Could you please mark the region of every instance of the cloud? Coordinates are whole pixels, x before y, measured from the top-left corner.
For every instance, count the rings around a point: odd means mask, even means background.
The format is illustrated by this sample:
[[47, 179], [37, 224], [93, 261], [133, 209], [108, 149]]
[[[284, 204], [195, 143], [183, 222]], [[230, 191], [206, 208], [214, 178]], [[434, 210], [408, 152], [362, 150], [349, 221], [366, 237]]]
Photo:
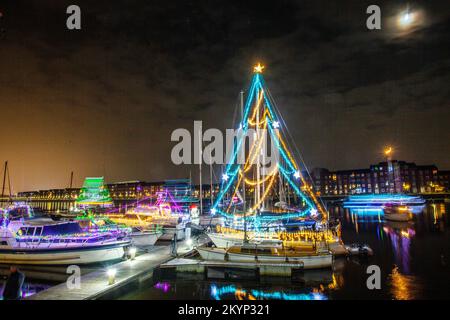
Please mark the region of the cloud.
[[[374, 32], [365, 29], [365, 2], [349, 1], [344, 3], [280, 1], [198, 1], [194, 2], [140, 1], [79, 1], [83, 19], [80, 33], [65, 30], [65, 8], [71, 1], [11, 1], [4, 9], [5, 15], [1, 24], [5, 30], [0, 58], [3, 63], [0, 79], [0, 105], [5, 122], [0, 129], [1, 136], [7, 138], [1, 149], [2, 159], [9, 159], [16, 173], [18, 190], [65, 186], [70, 170], [75, 170], [78, 184], [87, 175], [106, 175], [108, 181], [137, 179], [154, 180], [187, 176], [197, 168], [177, 167], [170, 164], [170, 132], [181, 127], [192, 129], [193, 120], [203, 120], [205, 127], [229, 128], [237, 115], [238, 93], [249, 84], [252, 63], [263, 61], [267, 66], [265, 74], [266, 81], [308, 165], [333, 169], [365, 167], [377, 160], [375, 150], [390, 140], [404, 146], [398, 157], [419, 163], [431, 161], [445, 168], [450, 167], [448, 157], [449, 143], [446, 119], [448, 115], [449, 49], [444, 46], [449, 25], [449, 16], [439, 2], [423, 5], [427, 23], [403, 39], [388, 29]], [[393, 16], [399, 9], [390, 2], [379, 2], [387, 17]], [[432, 123], [433, 130], [421, 129]]]

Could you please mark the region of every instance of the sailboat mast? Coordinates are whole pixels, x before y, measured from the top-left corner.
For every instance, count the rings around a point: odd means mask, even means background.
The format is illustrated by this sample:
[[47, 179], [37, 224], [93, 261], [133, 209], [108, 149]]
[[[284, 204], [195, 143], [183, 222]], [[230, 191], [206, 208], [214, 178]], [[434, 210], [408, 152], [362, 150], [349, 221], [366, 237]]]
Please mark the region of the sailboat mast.
[[8, 161], [5, 161], [5, 166], [3, 170], [3, 178], [2, 193], [2, 198], [4, 197], [5, 193], [6, 172], [6, 168], [8, 167]]
[[212, 165], [212, 151], [210, 151], [210, 168], [209, 166], [210, 172], [210, 207], [212, 207], [214, 198], [213, 191], [213, 187], [212, 172], [213, 174]]
[[71, 171], [70, 181], [69, 188], [72, 189], [73, 185], [73, 179], [74, 173], [75, 172]]
[[[244, 224], [244, 242], [247, 242], [247, 233], [246, 204], [246, 199], [245, 180], [245, 176], [242, 180], [242, 192], [243, 204]], [[243, 101], [244, 93], [241, 89], [240, 96], [240, 100], [241, 118], [241, 122], [243, 126], [244, 117], [244, 113], [243, 106], [244, 102]], [[245, 164], [242, 164], [242, 175], [244, 175], [244, 168]], [[245, 157], [245, 145], [244, 143], [243, 147], [244, 159]]]
[[202, 141], [201, 135], [201, 131], [200, 129], [199, 136], [199, 177], [199, 190], [200, 206], [200, 210], [199, 214], [202, 215], [203, 211], [202, 192], [202, 151], [202, 146], [201, 139]]
[[[255, 203], [258, 204], [260, 200], [260, 158], [261, 154], [259, 153], [256, 157], [256, 162], [257, 160], [256, 167], [256, 179], [257, 177], [256, 186], [256, 194]], [[256, 143], [259, 143], [260, 135], [259, 125], [260, 117], [259, 106], [257, 106], [259, 110], [256, 110]], [[260, 93], [258, 89], [258, 97]], [[260, 208], [256, 208], [257, 210]], [[259, 152], [259, 150], [256, 151]]]

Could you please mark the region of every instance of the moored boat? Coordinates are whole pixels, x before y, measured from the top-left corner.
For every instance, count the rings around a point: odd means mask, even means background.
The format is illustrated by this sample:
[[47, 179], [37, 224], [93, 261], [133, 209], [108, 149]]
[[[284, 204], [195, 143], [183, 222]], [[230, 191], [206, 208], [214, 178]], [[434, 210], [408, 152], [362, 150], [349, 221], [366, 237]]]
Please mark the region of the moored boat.
[[411, 212], [407, 206], [388, 205], [383, 208], [384, 214], [384, 218], [387, 220], [393, 221], [404, 222], [409, 221], [413, 219], [412, 213]]
[[214, 261], [254, 263], [284, 263], [301, 264], [304, 269], [311, 269], [328, 268], [332, 266], [333, 256], [330, 251], [317, 249], [315, 246], [280, 247], [276, 247], [272, 245], [263, 245], [245, 244], [230, 247], [226, 249], [224, 248], [198, 247], [197, 249], [202, 259], [209, 261]]
[[8, 214], [3, 214], [0, 229], [0, 262], [8, 264], [41, 265], [54, 265], [87, 264], [111, 261], [123, 258], [127, 250], [131, 245], [131, 240], [126, 232], [110, 230], [93, 230], [84, 228], [77, 222], [56, 222], [49, 219], [29, 219], [9, 217]]
[[380, 208], [387, 205], [394, 205], [407, 206], [411, 208], [416, 208], [420, 209], [423, 208], [426, 202], [422, 197], [418, 196], [414, 196], [403, 194], [373, 194], [369, 195], [353, 195], [348, 197], [343, 203], [345, 208]]

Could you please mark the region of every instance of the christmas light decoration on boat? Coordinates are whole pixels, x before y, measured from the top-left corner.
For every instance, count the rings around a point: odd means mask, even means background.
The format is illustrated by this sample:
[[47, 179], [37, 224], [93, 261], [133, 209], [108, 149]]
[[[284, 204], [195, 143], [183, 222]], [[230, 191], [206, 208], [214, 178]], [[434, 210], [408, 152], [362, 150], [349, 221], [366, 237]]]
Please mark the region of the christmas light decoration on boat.
[[[263, 227], [264, 224], [272, 224], [278, 221], [295, 221], [300, 218], [310, 217], [326, 219], [327, 213], [315, 195], [312, 188], [303, 176], [280, 130], [280, 120], [274, 110], [261, 73], [264, 68], [260, 63], [254, 69], [254, 73], [244, 106], [242, 121], [239, 122], [239, 126], [242, 131], [244, 138], [250, 127], [254, 127], [256, 138], [251, 145], [244, 166], [236, 163], [237, 156], [243, 149], [245, 145], [242, 138], [238, 138], [237, 143], [223, 173], [220, 190], [211, 209], [211, 214], [219, 214], [236, 224], [241, 224], [245, 216], [248, 223], [253, 224], [255, 228]], [[268, 215], [261, 211], [270, 197], [275, 193], [271, 192], [276, 186], [280, 187], [282, 179], [286, 184], [301, 201], [301, 206], [294, 208], [278, 209], [272, 214]], [[258, 164], [263, 153], [261, 152], [265, 136], [259, 132], [268, 128], [268, 136], [281, 157], [277, 158], [275, 169], [262, 177], [255, 173], [255, 163], [256, 169], [261, 168]], [[241, 207], [243, 203], [241, 196], [242, 183], [246, 186], [252, 187], [255, 191], [255, 196], [245, 215]], [[231, 197], [231, 199], [241, 199], [241, 201], [224, 201], [224, 196]]]
[[258, 64], [254, 66], [254, 72], [257, 73], [262, 73], [264, 68], [266, 67], [264, 66], [259, 63]]

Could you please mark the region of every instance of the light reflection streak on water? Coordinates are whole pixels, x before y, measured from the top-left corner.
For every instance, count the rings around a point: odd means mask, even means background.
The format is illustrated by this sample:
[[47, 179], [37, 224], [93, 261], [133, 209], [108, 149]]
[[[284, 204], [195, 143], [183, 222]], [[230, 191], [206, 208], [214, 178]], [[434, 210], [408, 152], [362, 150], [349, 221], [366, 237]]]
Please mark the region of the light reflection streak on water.
[[418, 298], [416, 292], [421, 292], [421, 286], [417, 281], [416, 277], [402, 274], [399, 270], [397, 265], [392, 269], [392, 272], [389, 276], [391, 285], [391, 292], [394, 298], [398, 300], [409, 300]]
[[282, 291], [274, 290], [265, 290], [251, 289], [247, 290], [233, 285], [229, 285], [219, 286], [212, 283], [210, 287], [210, 291], [211, 297], [215, 300], [221, 300], [227, 296], [232, 296], [238, 300], [327, 300], [327, 297], [322, 293], [317, 290], [313, 290], [313, 292], [309, 293], [291, 293]]

